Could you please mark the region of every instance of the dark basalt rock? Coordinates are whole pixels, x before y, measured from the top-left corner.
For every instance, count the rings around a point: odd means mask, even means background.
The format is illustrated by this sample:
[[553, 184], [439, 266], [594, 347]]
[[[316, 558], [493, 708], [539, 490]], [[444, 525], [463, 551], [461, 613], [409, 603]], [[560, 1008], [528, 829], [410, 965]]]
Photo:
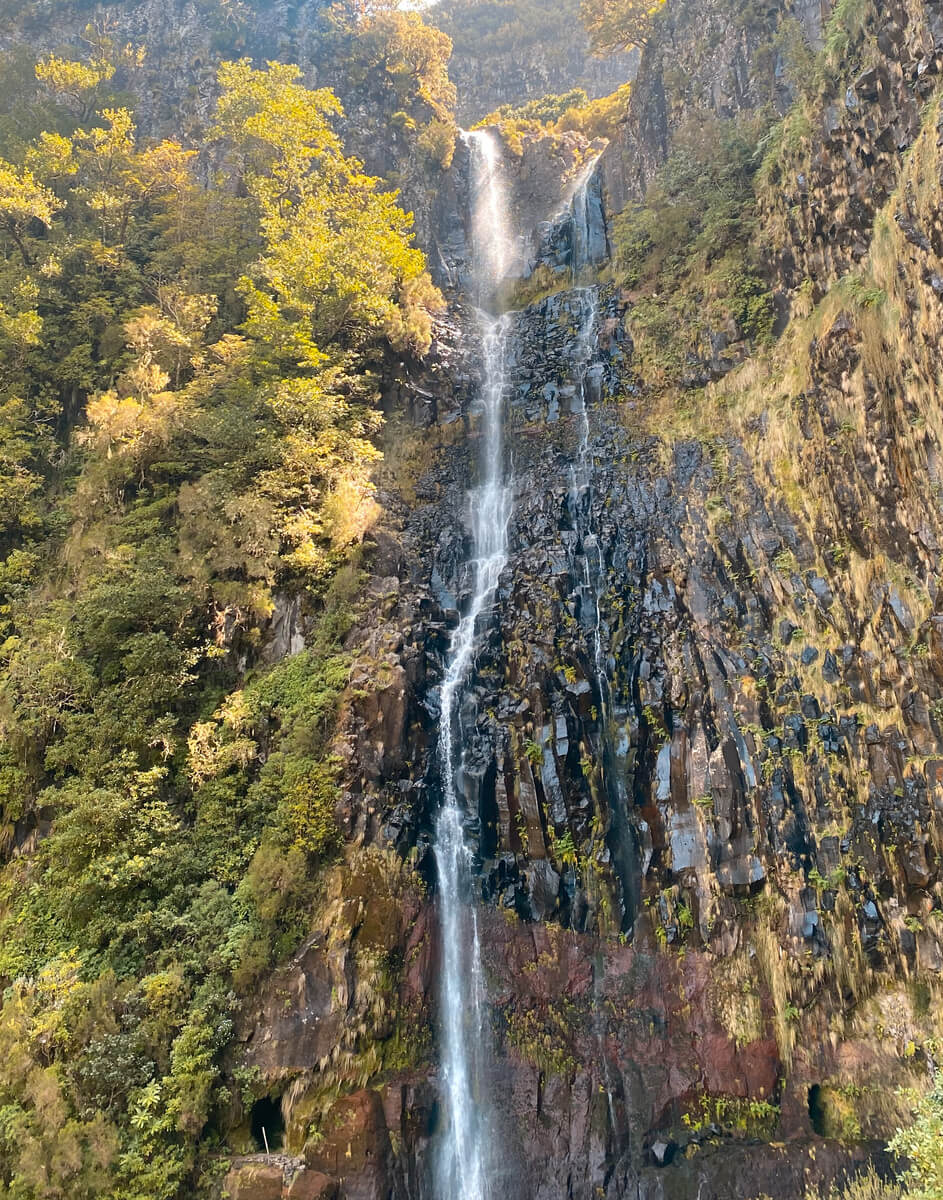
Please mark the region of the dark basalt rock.
[[[855, 1164], [889, 1128], [863, 1101], [861, 1152], [817, 1139], [809, 1117], [808, 1091], [832, 1077], [894, 1089], [914, 1067], [865, 1031], [883, 1004], [894, 1004], [914, 1031], [904, 980], [931, 980], [941, 968], [939, 839], [943, 807], [939, 704], [943, 674], [937, 577], [943, 522], [922, 491], [940, 456], [935, 434], [911, 435], [912, 418], [861, 370], [863, 333], [853, 310], [840, 311], [811, 344], [809, 385], [797, 400], [791, 471], [820, 510], [805, 510], [778, 491], [779, 454], [742, 431], [664, 445], [640, 427], [646, 399], [634, 394], [624, 298], [598, 289], [598, 336], [587, 364], [578, 341], [589, 293], [567, 285], [577, 247], [606, 229], [575, 237], [572, 210], [534, 227], [522, 271], [556, 270], [561, 289], [513, 316], [506, 385], [507, 470], [515, 488], [509, 554], [460, 713], [469, 752], [461, 780], [469, 833], [479, 847], [483, 948], [494, 1007], [496, 1050], [491, 1088], [500, 1109], [506, 1192], [530, 1197], [788, 1197]], [[476, 324], [458, 306], [432, 361], [448, 362], [450, 381], [416, 380], [461, 437], [438, 441], [410, 502], [383, 496], [400, 559], [400, 591], [384, 618], [389, 638], [415, 655], [401, 694], [350, 709], [351, 745], [380, 740], [393, 770], [368, 775], [368, 796], [348, 795], [361, 835], [416, 849], [421, 863], [441, 789], [435, 745], [436, 696], [452, 628], [468, 592], [466, 495], [475, 475]], [[829, 106], [795, 195], [826, 213], [850, 167], [888, 192], [913, 137], [910, 63], [927, 38], [888, 15], [888, 66], [861, 76]], [[623, 148], [602, 160], [608, 198], [631, 194], [664, 156], [672, 130], [656, 51], [642, 67]], [[795, 235], [788, 260], [819, 279], [866, 252], [873, 209], [867, 196], [810, 239]], [[697, 69], [716, 69], [708, 108], [725, 113], [755, 101], [751, 36], [722, 35]], [[909, 280], [935, 301], [939, 228], [925, 212], [904, 205], [895, 215]], [[777, 1106], [748, 1146], [714, 1118], [691, 1134], [702, 1095]], [[736, 330], [708, 330], [690, 367], [692, 384], [721, 377], [744, 352]], [[427, 1132], [406, 1135], [391, 1178], [420, 1198]], [[902, 328], [915, 374], [932, 378], [933, 346], [906, 315]], [[849, 405], [864, 415], [853, 440], [846, 426]], [[717, 7], [703, 0], [697, 17], [709, 26]], [[385, 702], [398, 714], [389, 747]], [[851, 144], [874, 156], [870, 166], [847, 152]], [[641, 147], [631, 170], [623, 158], [629, 145]], [[428, 996], [433, 976], [411, 978]], [[816, 4], [798, 12], [813, 28]]]

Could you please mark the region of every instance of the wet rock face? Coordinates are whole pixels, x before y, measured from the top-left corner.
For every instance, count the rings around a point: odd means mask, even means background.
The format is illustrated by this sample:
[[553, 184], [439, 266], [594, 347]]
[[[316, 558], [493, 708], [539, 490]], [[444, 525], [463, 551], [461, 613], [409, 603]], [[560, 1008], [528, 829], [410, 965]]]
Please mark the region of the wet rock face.
[[[633, 380], [624, 299], [606, 290], [567, 286], [574, 263], [572, 213], [538, 228], [526, 270], [548, 266], [560, 289], [511, 318], [506, 371], [507, 477], [514, 494], [509, 557], [460, 710], [467, 834], [478, 853], [485, 954], [494, 1007], [493, 1093], [499, 1100], [509, 1194], [538, 1197], [798, 1196], [810, 1174], [826, 1179], [855, 1159], [845, 1141], [881, 1140], [898, 1119], [886, 1099], [925, 1068], [902, 1050], [922, 1037], [919, 995], [934, 996], [943, 961], [941, 880], [943, 625], [938, 579], [943, 518], [925, 483], [936, 478], [943, 439], [935, 381], [942, 316], [939, 128], [924, 125], [911, 155], [889, 150], [882, 169], [895, 190], [889, 291], [900, 349], [876, 366], [867, 308], [837, 305], [803, 350], [808, 384], [784, 413], [771, 405], [686, 439], [660, 438]], [[426, 375], [417, 374], [408, 473], [386, 476], [382, 498], [389, 521], [378, 541], [377, 620], [359, 635], [384, 656], [383, 684], [348, 716], [352, 771], [345, 809], [350, 833], [410, 853], [435, 896], [429, 837], [442, 786], [435, 752], [438, 697], [450, 635], [469, 593], [467, 497], [475, 479], [479, 347], [473, 315], [457, 304]], [[434, 1070], [410, 1076], [383, 1110], [397, 1148], [389, 1173], [394, 1194], [425, 1198], [427, 1152], [436, 1122]], [[427, 972], [411, 972], [408, 995], [434, 1000], [434, 919], [428, 918]], [[820, 253], [794, 230], [784, 262]], [[840, 174], [848, 157], [831, 142], [815, 153]], [[837, 1096], [857, 1087], [853, 1138]], [[748, 77], [729, 104], [753, 104], [759, 86]], [[715, 52], [753, 52], [722, 37]], [[822, 273], [843, 269], [841, 245]], [[798, 14], [815, 26], [813, 5]]]
[[[857, 808], [858, 777], [864, 772], [882, 805], [880, 820], [915, 830], [930, 820], [930, 778], [904, 770], [909, 743], [898, 731], [864, 728], [853, 705], [877, 700], [864, 646], [845, 639], [849, 581], [820, 574], [799, 528], [766, 497], [742, 448], [732, 443], [710, 453], [699, 443], [679, 444], [666, 463], [661, 445], [632, 431], [633, 399], [611, 404], [630, 352], [613, 296], [597, 296], [597, 338], [590, 362], [580, 365], [579, 336], [590, 294], [586, 289], [555, 294], [512, 320], [507, 361], [507, 404], [514, 506], [510, 536], [512, 552], [460, 717], [467, 748], [462, 777], [470, 827], [481, 846], [484, 895], [527, 919], [557, 918], [577, 928], [633, 928], [643, 893], [677, 885], [694, 901], [690, 917], [704, 941], [719, 948], [738, 944], [737, 902], [763, 888], [774, 863], [789, 873], [805, 869], [817, 853], [813, 807], [824, 813], [845, 793]], [[406, 517], [402, 538], [409, 611], [429, 613], [429, 629], [410, 627], [401, 636], [425, 657], [414, 692], [396, 676], [398, 757], [410, 775], [393, 789], [417, 797], [414, 806], [397, 804], [389, 831], [400, 845], [422, 844], [436, 803], [435, 685], [442, 672], [448, 635], [468, 587], [465, 497], [474, 472], [474, 405], [464, 414], [471, 435], [438, 461], [423, 502]], [[918, 621], [906, 597], [889, 584], [883, 592], [883, 627], [889, 644]], [[911, 685], [925, 689], [907, 708], [919, 718], [937, 684], [928, 660], [906, 668]], [[731, 472], [739, 474], [737, 523], [716, 511]], [[814, 947], [820, 929], [797, 896], [797, 933]], [[914, 881], [929, 881], [927, 854], [913, 847], [908, 868]], [[786, 609], [806, 624], [801, 643]], [[680, 934], [670, 914], [665, 928], [670, 941]], [[856, 835], [865, 854], [867, 814]], [[889, 525], [885, 535], [897, 543], [904, 535]], [[589, 402], [585, 432], [580, 425], [582, 405]]]
[[[929, 905], [939, 876], [932, 836], [939, 772], [907, 767], [915, 742], [893, 725], [864, 724], [860, 706], [879, 705], [878, 655], [849, 614], [859, 603], [841, 569], [825, 570], [798, 523], [765, 490], [762, 470], [739, 444], [680, 443], [671, 451], [633, 428], [644, 401], [619, 391], [631, 352], [614, 295], [595, 294], [598, 338], [585, 364], [579, 340], [591, 293], [580, 288], [555, 294], [513, 319], [507, 371], [508, 471], [514, 490], [510, 556], [459, 714], [466, 753], [460, 778], [469, 838], [478, 847], [482, 899], [495, 910], [483, 936], [495, 1015], [494, 1092], [505, 1116], [507, 1168], [522, 1196], [730, 1195], [792, 1196], [809, 1163], [807, 1091], [850, 1068], [813, 1031], [854, 996], [866, 1002], [874, 978], [937, 969], [940, 945], [929, 927], [912, 937], [907, 916]], [[382, 593], [390, 660], [404, 667], [352, 720], [364, 742], [382, 746], [388, 764], [370, 767], [348, 799], [361, 834], [414, 852], [434, 891], [429, 836], [441, 788], [436, 757], [437, 692], [451, 632], [469, 587], [467, 494], [475, 473], [475, 341], [471, 322], [451, 359], [463, 387], [443, 398], [443, 414], [461, 413], [462, 436], [438, 451], [410, 506], [385, 497], [389, 512], [399, 512], [397, 583]], [[750, 1134], [789, 1139], [789, 1151], [746, 1151], [701, 1097], [719, 1095], [765, 1127]], [[428, 1095], [422, 1120], [411, 1128], [390, 1177], [416, 1176], [403, 1195], [426, 1196], [421, 1167], [436, 1118]], [[849, 1028], [840, 1051], [853, 1057], [852, 1079], [902, 1078], [895, 1058]], [[877, 591], [887, 647], [921, 619], [890, 581]], [[903, 688], [919, 690], [908, 712], [924, 713], [939, 683], [915, 659]], [[692, 1131], [731, 1138], [729, 1152], [690, 1155]], [[815, 1147], [822, 1177], [849, 1160], [838, 1147]], [[414, 982], [434, 1004], [434, 969]]]
[[[589, 143], [577, 134], [526, 133], [514, 149], [499, 142], [501, 169], [505, 179], [510, 223], [516, 234], [511, 250], [512, 264], [506, 284], [528, 279], [542, 266], [562, 282], [573, 271], [602, 263], [608, 257], [609, 243], [603, 196], [603, 177], [598, 163], [606, 142]], [[469, 144], [459, 137], [450, 168], [437, 180], [428, 211], [417, 224], [417, 238], [426, 250], [433, 280], [460, 304], [472, 278], [469, 190]]]

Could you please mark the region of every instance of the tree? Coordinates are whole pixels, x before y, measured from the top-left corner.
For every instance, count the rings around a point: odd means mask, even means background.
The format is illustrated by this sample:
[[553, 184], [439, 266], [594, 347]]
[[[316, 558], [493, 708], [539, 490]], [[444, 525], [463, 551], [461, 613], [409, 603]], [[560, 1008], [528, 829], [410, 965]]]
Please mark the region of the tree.
[[[47, 57], [39, 82], [57, 101], [17, 127], [0, 96], [0, 130], [18, 128], [0, 154], [0, 331], [0, 977], [12, 984], [0, 999], [0, 1196], [28, 1200], [177, 1200], [202, 1194], [200, 1144], [207, 1121], [224, 1130], [234, 1109], [230, 1070], [234, 993], [298, 944], [310, 920], [318, 867], [337, 852], [337, 764], [330, 751], [350, 662], [340, 651], [360, 582], [352, 551], [373, 516], [377, 378], [384, 355], [425, 351], [438, 297], [397, 197], [347, 155], [333, 125], [341, 109], [332, 92], [304, 89], [295, 67], [224, 66], [212, 173], [192, 171], [193, 148], [138, 139], [129, 108], [108, 95], [111, 59], [93, 45], [91, 64]], [[259, 666], [257, 647], [277, 589], [303, 594], [310, 648], [271, 668]]]
[[186, 189], [191, 183], [190, 164], [196, 152], [184, 149], [177, 143], [166, 140], [140, 150], [136, 147], [135, 128], [130, 112], [123, 109], [103, 109], [104, 124], [76, 132], [73, 139], [82, 183], [79, 192], [98, 219], [102, 242], [106, 245], [125, 244], [132, 214], [155, 200]]
[[104, 61], [87, 62], [67, 60], [54, 55], [50, 55], [39, 61], [35, 69], [36, 78], [80, 120], [87, 120], [94, 112], [94, 102], [98, 86], [113, 79], [115, 71], [114, 63]]
[[33, 254], [29, 244], [29, 231], [32, 226], [48, 227], [61, 204], [53, 193], [38, 180], [28, 168], [20, 168], [0, 158], [0, 226], [12, 240], [21, 256], [24, 266], [29, 267], [33, 264]]
[[908, 1165], [901, 1179], [914, 1200], [935, 1200], [943, 1194], [943, 1073], [935, 1072], [930, 1089], [923, 1095], [910, 1093], [913, 1120], [908, 1127], [898, 1129], [889, 1146], [891, 1152], [903, 1159]]
[[646, 45], [649, 39], [653, 19], [663, 10], [667, 0], [581, 0], [580, 11], [581, 18], [590, 36], [592, 47], [596, 54], [605, 54]]
[[379, 181], [364, 174], [359, 161], [346, 157], [329, 121], [342, 111], [332, 92], [307, 90], [298, 81], [299, 69], [272, 63], [262, 72], [245, 61], [223, 64], [215, 135], [234, 146], [245, 186], [258, 205], [264, 251], [239, 284], [248, 312], [244, 327], [257, 380], [278, 426], [278, 461], [254, 480], [255, 506], [262, 500], [274, 505], [293, 566], [318, 574], [331, 562], [330, 555], [360, 538], [373, 515], [371, 468], [378, 455], [368, 436], [377, 428], [378, 416], [367, 404], [374, 398], [366, 363], [380, 331], [398, 349], [424, 353], [431, 341], [431, 312], [442, 303], [426, 272], [422, 253], [412, 245], [411, 217], [398, 206], [396, 193], [381, 190]]
[[426, 24], [418, 12], [385, 11], [366, 17], [359, 30], [358, 49], [372, 66], [381, 66], [391, 78], [403, 101], [413, 94], [430, 106], [439, 118], [450, 118], [455, 105], [456, 91], [448, 76], [448, 64], [452, 49], [451, 39], [443, 32]]

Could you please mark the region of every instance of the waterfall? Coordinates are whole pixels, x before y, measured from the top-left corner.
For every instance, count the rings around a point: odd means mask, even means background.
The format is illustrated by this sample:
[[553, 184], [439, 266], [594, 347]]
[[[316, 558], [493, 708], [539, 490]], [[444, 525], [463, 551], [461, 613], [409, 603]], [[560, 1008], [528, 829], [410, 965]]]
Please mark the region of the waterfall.
[[579, 279], [584, 270], [605, 261], [609, 252], [599, 179], [597, 171], [600, 155], [596, 155], [581, 172], [569, 205], [571, 228], [571, 267], [574, 279]]
[[[510, 489], [504, 477], [503, 406], [507, 317], [493, 317], [479, 310], [483, 351], [482, 409], [478, 461], [479, 482], [470, 494], [472, 545], [472, 590], [468, 607], [452, 636], [440, 699], [439, 763], [444, 794], [436, 825], [434, 848], [438, 877], [438, 906], [442, 951], [442, 965], [439, 1002], [443, 1094], [446, 1122], [434, 1164], [437, 1200], [489, 1200], [495, 1172], [494, 1133], [482, 1071], [488, 1035], [477, 916], [473, 893], [473, 856], [464, 833], [465, 816], [455, 780], [461, 773], [463, 750], [458, 704], [473, 663], [479, 619], [486, 617], [507, 559], [507, 532], [511, 504]], [[511, 268], [512, 250], [499, 146], [492, 133], [480, 131], [464, 135], [469, 150], [472, 209], [473, 282], [479, 303], [486, 303]]]
[[571, 473], [570, 494], [583, 555], [584, 597], [592, 597], [593, 625], [593, 668], [602, 708], [603, 720], [607, 719], [608, 699], [608, 674], [601, 631], [601, 589], [605, 579], [605, 566], [600, 544], [592, 529], [592, 503], [591, 484], [593, 465], [589, 441], [590, 433], [588, 402], [590, 398], [592, 357], [595, 349], [598, 320], [597, 288], [590, 287], [579, 290], [582, 314], [580, 329], [577, 342], [575, 367], [579, 402], [580, 440], [576, 464]]
[[[570, 500], [583, 561], [582, 608], [585, 603], [591, 612], [593, 647], [593, 672], [600, 706], [604, 759], [611, 711], [608, 665], [602, 630], [602, 597], [606, 579], [605, 562], [600, 541], [593, 530], [592, 499], [593, 458], [590, 442], [589, 402], [593, 398], [594, 382], [592, 374], [593, 355], [597, 345], [599, 308], [596, 287], [579, 289], [581, 319], [575, 352], [574, 370], [579, 404], [578, 415], [580, 436], [576, 461], [570, 475]], [[593, 1032], [598, 1048], [602, 1083], [607, 1099], [609, 1121], [617, 1153], [621, 1152], [620, 1124], [616, 1107], [612, 1071], [607, 1052], [608, 1023], [606, 1019], [603, 987], [604, 957], [601, 951], [593, 958]], [[574, 200], [574, 212], [579, 212], [581, 204], [578, 193]]]

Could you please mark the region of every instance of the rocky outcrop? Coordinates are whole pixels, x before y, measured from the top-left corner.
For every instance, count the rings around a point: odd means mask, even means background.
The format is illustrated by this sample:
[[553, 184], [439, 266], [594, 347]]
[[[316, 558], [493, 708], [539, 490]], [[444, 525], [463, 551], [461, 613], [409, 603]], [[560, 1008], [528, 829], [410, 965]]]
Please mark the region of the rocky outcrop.
[[313, 1170], [283, 1156], [261, 1155], [235, 1160], [223, 1180], [222, 1193], [224, 1200], [336, 1200], [338, 1188], [337, 1181], [319, 1171]]
[[[845, 58], [834, 66], [833, 91], [811, 106], [810, 127], [781, 155], [764, 199], [764, 216], [777, 252], [776, 276], [790, 288], [810, 279], [818, 296], [837, 278], [856, 268], [871, 251], [870, 227], [897, 188], [903, 158], [920, 134], [922, 110], [936, 91], [943, 62], [943, 6], [902, 1], [882, 6], [878, 31], [868, 39], [863, 31], [848, 40]], [[893, 214], [911, 245], [925, 252], [929, 247], [925, 235], [910, 223], [904, 210]], [[800, 114], [794, 114], [784, 136], [800, 122]]]
[[[735, 370], [737, 355], [707, 368], [680, 429], [675, 396], [655, 398], [633, 379], [632, 311], [623, 295], [599, 285], [574, 287], [572, 213], [536, 233], [525, 271], [550, 270], [553, 286], [511, 319], [506, 401], [514, 500], [509, 557], [459, 716], [466, 750], [460, 782], [481, 879], [483, 949], [493, 1004], [492, 1091], [499, 1109], [505, 1192], [521, 1196], [794, 1197], [809, 1183], [852, 1168], [900, 1121], [896, 1089], [924, 1077], [943, 953], [940, 601], [937, 585], [943, 516], [933, 497], [943, 436], [934, 363], [940, 336], [940, 124], [935, 104], [914, 130], [907, 114], [936, 68], [923, 50], [910, 76], [901, 67], [899, 100], [848, 137], [863, 145], [869, 128], [894, 134], [870, 165], [882, 181], [869, 206], [841, 208], [847, 242], [788, 226], [776, 251], [831, 290], [816, 308], [784, 266], [780, 280], [795, 315], [779, 347]], [[411, 364], [390, 389], [390, 408], [412, 395], [391, 425], [372, 616], [351, 642], [368, 648], [344, 732], [351, 769], [344, 812], [351, 841], [384, 844], [410, 860], [428, 890], [411, 933], [389, 942], [413, 955], [399, 977], [397, 1002], [428, 1014], [434, 995], [436, 951], [430, 832], [441, 789], [436, 756], [437, 686], [469, 581], [466, 495], [475, 475], [477, 361], [474, 326], [458, 304], [428, 365]], [[436, 1119], [434, 1056], [376, 1080], [377, 1099], [355, 1103], [362, 1128], [373, 1128], [392, 1194], [423, 1198]], [[699, 92], [717, 113], [761, 103], [762, 89], [752, 72], [762, 30], [713, 41], [711, 62], [740, 89]], [[813, 126], [810, 159], [829, 181], [850, 170], [846, 142], [821, 142]], [[671, 141], [672, 117], [666, 106], [662, 140], [647, 137], [642, 159], [655, 166]], [[892, 10], [874, 10], [864, 36], [879, 48]], [[926, 46], [912, 19], [905, 40], [889, 44]], [[720, 7], [704, 0], [700, 21], [720, 20]], [[818, 186], [817, 212], [832, 194]], [[935, 5], [920, 6], [930, 29]]]
[[634, 77], [638, 62], [638, 52], [596, 57], [590, 51], [589, 40], [580, 22], [578, 0], [537, 0], [526, 5], [513, 3], [475, 4], [445, 0], [427, 9], [426, 20], [444, 30], [454, 41], [449, 71], [458, 91], [457, 115], [461, 123], [468, 128], [502, 105], [520, 105], [541, 96], [560, 95], [581, 87], [591, 99], [608, 95]]
[[813, 48], [820, 44], [824, 22], [830, 9], [829, 0], [781, 0], [765, 5], [744, 5], [734, 0], [701, 0], [695, 5], [669, 5], [659, 17], [656, 35], [643, 53], [625, 117], [604, 160], [605, 178], [612, 210], [617, 212], [644, 195], [659, 166], [666, 160], [676, 130], [695, 114], [725, 118], [770, 106], [783, 113], [794, 99], [794, 89], [784, 70], [783, 48], [775, 38], [782, 19], [795, 18]]

